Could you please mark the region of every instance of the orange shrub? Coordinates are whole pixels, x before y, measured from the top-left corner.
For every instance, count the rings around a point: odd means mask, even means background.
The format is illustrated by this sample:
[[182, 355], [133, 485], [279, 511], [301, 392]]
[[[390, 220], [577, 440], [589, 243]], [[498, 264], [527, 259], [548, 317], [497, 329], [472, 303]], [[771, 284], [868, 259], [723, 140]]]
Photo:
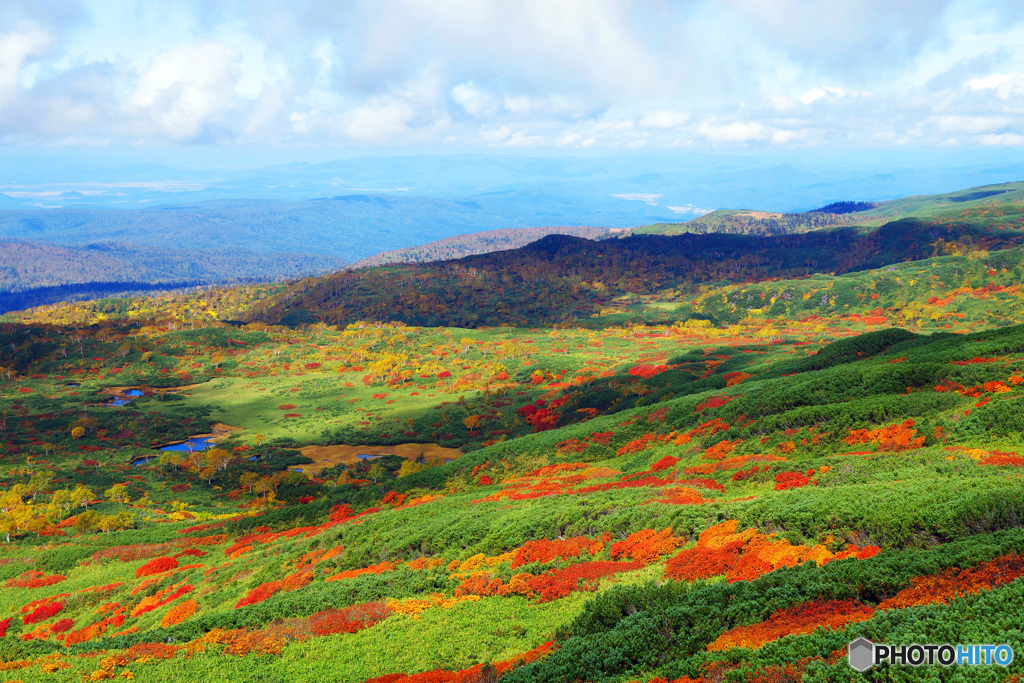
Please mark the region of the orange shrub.
[[611, 559], [618, 559], [631, 558], [645, 565], [652, 564], [684, 543], [685, 539], [672, 537], [672, 528], [668, 527], [659, 532], [652, 529], [641, 530], [632, 534], [625, 539], [612, 545], [611, 550]]
[[168, 587], [150, 596], [144, 598], [130, 611], [130, 616], [134, 618], [153, 610], [178, 598], [192, 591], [194, 587], [184, 582], [182, 582]]
[[682, 551], [668, 561], [665, 571], [666, 578], [691, 581], [724, 574], [730, 583], [741, 580], [752, 580], [764, 574], [784, 566], [792, 566], [813, 560], [821, 565], [833, 560], [856, 556], [864, 551], [866, 558], [876, 553], [875, 547], [861, 549], [851, 545], [844, 554], [834, 554], [822, 545], [810, 547], [803, 545], [794, 546], [786, 540], [778, 540], [772, 535], [765, 535], [752, 528], [737, 533], [738, 524], [737, 520], [729, 520], [709, 528], [701, 533], [695, 546]]
[[710, 460], [721, 460], [727, 457], [738, 445], [742, 443], [742, 439], [734, 442], [728, 440], [724, 440], [706, 449], [705, 453], [703, 457]]
[[329, 582], [354, 578], [366, 574], [381, 574], [385, 572], [393, 570], [397, 565], [398, 561], [388, 561], [367, 567], [343, 571], [326, 579]]
[[591, 555], [598, 554], [604, 547], [604, 543], [590, 540], [581, 536], [567, 539], [541, 540], [528, 541], [515, 552], [515, 556], [511, 564], [512, 570], [529, 563], [547, 563], [557, 559], [566, 559], [578, 557], [584, 550]]
[[622, 456], [628, 454], [640, 452], [654, 444], [667, 442], [669, 439], [667, 435], [657, 435], [649, 433], [629, 442], [618, 449], [617, 456]]
[[708, 502], [699, 491], [692, 487], [680, 487], [664, 489], [661, 497], [651, 501], [665, 504], [676, 505], [702, 504]]
[[837, 630], [847, 624], [868, 620], [873, 614], [875, 609], [855, 601], [818, 600], [775, 611], [766, 621], [750, 625], [737, 627], [725, 632], [707, 646], [708, 651], [724, 650], [732, 647], [755, 649], [784, 636], [809, 634], [819, 627], [823, 627]]
[[964, 570], [946, 569], [936, 574], [913, 578], [911, 587], [901, 591], [895, 596], [881, 603], [879, 609], [901, 608], [949, 601], [957, 597], [976, 593], [982, 589], [991, 589], [1017, 579], [1024, 575], [1024, 555], [1009, 554]]
[[917, 436], [914, 420], [909, 419], [900, 424], [895, 424], [873, 430], [861, 429], [851, 430], [843, 442], [849, 445], [879, 443], [879, 451], [899, 452], [923, 447], [925, 440], [925, 436]]
[[406, 568], [410, 570], [430, 570], [439, 568], [443, 564], [443, 560], [439, 559], [430, 559], [422, 557], [407, 563]]
[[166, 628], [180, 623], [194, 615], [198, 608], [198, 604], [193, 598], [179, 603], [171, 608], [164, 616], [161, 621], [161, 627]]

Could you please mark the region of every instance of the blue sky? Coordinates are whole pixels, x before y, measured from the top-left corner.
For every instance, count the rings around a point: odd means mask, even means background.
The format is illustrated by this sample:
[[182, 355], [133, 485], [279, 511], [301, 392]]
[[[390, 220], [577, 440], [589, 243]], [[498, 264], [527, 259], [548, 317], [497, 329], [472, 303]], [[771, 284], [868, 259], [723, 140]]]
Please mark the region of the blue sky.
[[651, 150], [789, 151], [1012, 148], [1024, 145], [1024, 3], [1014, 0], [677, 0], [195, 0], [4, 0], [0, 5], [0, 143], [25, 147], [277, 147], [395, 153], [412, 150], [561, 152]]

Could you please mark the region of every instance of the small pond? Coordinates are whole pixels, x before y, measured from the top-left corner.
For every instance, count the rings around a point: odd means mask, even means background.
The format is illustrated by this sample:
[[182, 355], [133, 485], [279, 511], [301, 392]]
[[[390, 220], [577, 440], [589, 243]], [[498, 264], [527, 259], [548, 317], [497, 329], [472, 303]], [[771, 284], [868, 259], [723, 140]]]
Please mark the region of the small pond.
[[159, 450], [164, 451], [178, 451], [189, 452], [205, 450], [214, 446], [213, 437], [192, 437], [185, 441], [161, 447]]

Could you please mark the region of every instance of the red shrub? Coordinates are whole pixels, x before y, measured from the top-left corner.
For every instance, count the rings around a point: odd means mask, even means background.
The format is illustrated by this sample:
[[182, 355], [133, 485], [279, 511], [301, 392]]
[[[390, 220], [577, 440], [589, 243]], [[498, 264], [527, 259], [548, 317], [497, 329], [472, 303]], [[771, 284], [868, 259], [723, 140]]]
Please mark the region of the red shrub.
[[578, 557], [584, 551], [591, 555], [598, 553], [603, 549], [605, 543], [590, 540], [581, 536], [567, 539], [561, 539], [549, 540], [545, 539], [528, 541], [517, 550], [510, 567], [514, 569], [530, 563], [547, 563], [557, 559], [566, 559]]
[[340, 521], [353, 516], [354, 512], [350, 506], [346, 504], [340, 504], [332, 507], [330, 511], [330, 521]]
[[371, 626], [384, 619], [391, 614], [391, 609], [379, 602], [372, 602], [340, 609], [331, 609], [318, 612], [308, 618], [310, 632], [315, 635], [322, 636], [340, 633], [353, 633]]
[[407, 494], [401, 494], [394, 491], [390, 491], [383, 497], [382, 503], [388, 505], [401, 506], [407, 498]]
[[151, 560], [137, 569], [135, 573], [136, 578], [162, 573], [169, 570], [175, 569], [180, 565], [174, 557], [159, 557]]
[[813, 484], [816, 484], [816, 480], [809, 479], [818, 471], [814, 469], [810, 469], [807, 473], [793, 472], [783, 472], [776, 475], [774, 490], [778, 491], [785, 490], [792, 488], [798, 488]]
[[539, 602], [547, 602], [561, 598], [578, 591], [592, 591], [597, 589], [598, 580], [603, 577], [622, 572], [640, 569], [644, 564], [636, 562], [594, 561], [577, 564], [561, 569], [555, 569], [528, 580], [530, 591], [539, 597]]
[[56, 622], [52, 627], [52, 633], [62, 633], [67, 631], [71, 629], [74, 625], [75, 621], [69, 618], [65, 618]]
[[23, 624], [27, 625], [46, 620], [62, 611], [66, 605], [61, 601], [55, 601], [53, 602], [46, 602], [40, 605], [30, 612], [22, 617]]
[[655, 366], [649, 365], [638, 365], [631, 368], [627, 371], [627, 374], [647, 379], [668, 370], [668, 366], [664, 365], [659, 365]]
[[48, 576], [45, 573], [34, 570], [29, 570], [15, 578], [9, 579], [6, 583], [6, 587], [11, 588], [15, 587], [22, 588], [34, 588], [50, 586], [65, 580], [66, 576], [57, 574]]

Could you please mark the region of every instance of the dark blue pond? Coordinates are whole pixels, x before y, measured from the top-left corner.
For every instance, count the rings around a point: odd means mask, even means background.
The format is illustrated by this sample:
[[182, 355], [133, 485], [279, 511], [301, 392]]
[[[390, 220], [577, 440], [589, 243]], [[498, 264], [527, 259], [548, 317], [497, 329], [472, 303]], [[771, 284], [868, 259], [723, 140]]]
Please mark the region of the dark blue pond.
[[157, 459], [157, 456], [150, 456], [148, 457], [143, 457], [135, 459], [130, 463], [134, 466], [137, 466], [145, 464]]
[[144, 391], [137, 389], [129, 389], [124, 391], [119, 395], [114, 396], [110, 401], [106, 402], [105, 406], [114, 407], [118, 407], [128, 405], [131, 399], [134, 398], [144, 396]]
[[361, 460], [368, 460], [378, 458], [384, 456], [379, 455], [361, 454], [360, 453], [357, 457]]
[[166, 446], [159, 448], [163, 451], [178, 451], [189, 452], [205, 450], [214, 446], [213, 437], [193, 437], [183, 442]]

